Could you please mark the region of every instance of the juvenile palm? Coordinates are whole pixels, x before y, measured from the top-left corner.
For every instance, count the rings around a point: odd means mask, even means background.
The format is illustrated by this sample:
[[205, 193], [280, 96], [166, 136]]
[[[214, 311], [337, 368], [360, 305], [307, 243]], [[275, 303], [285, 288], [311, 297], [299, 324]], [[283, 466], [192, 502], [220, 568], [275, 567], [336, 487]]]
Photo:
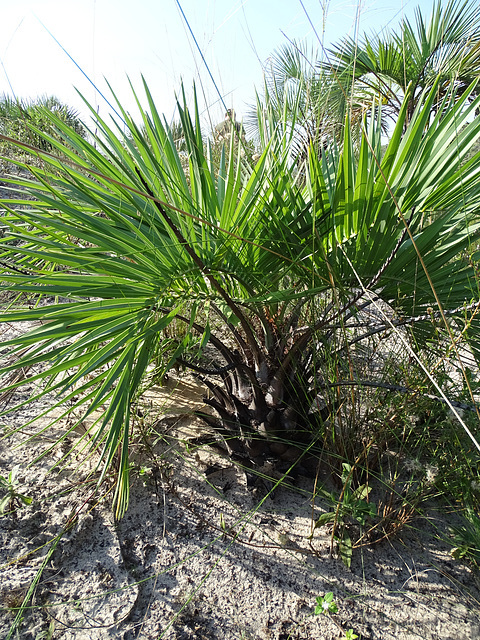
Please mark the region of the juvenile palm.
[[424, 90], [430, 90], [435, 83], [437, 90], [437, 100], [432, 103], [432, 110], [438, 109], [444, 96], [455, 86], [458, 99], [475, 82], [474, 96], [478, 93], [480, 70], [480, 9], [477, 2], [470, 0], [450, 0], [435, 3], [428, 21], [417, 8], [413, 25], [406, 17], [395, 30], [358, 38], [346, 37], [326, 51], [313, 51], [301, 44], [293, 42], [283, 46], [273, 53], [265, 70], [265, 86], [256, 111], [250, 115], [248, 123], [261, 142], [263, 132], [259, 124], [257, 112], [270, 115], [263, 126], [269, 131], [284, 120], [288, 131], [294, 134], [296, 156], [304, 157], [306, 148], [311, 143], [319, 149], [332, 140], [341, 141], [343, 126], [347, 112], [357, 143], [363, 119], [371, 110], [373, 104], [382, 105], [384, 130], [396, 120], [409, 87], [409, 100], [405, 122], [408, 123]]
[[[478, 300], [476, 274], [464, 255], [478, 235], [478, 224], [472, 223], [480, 205], [480, 154], [461, 164], [480, 133], [480, 120], [470, 118], [480, 103], [467, 92], [457, 104], [449, 97], [428, 129], [426, 125], [437, 97], [437, 86], [424, 96], [403, 134], [409, 103], [408, 95], [400, 109], [397, 126], [380, 162], [381, 132], [379, 120], [372, 119], [356, 157], [347, 125], [341, 155], [335, 146], [319, 154], [311, 147], [300, 182], [290, 172], [292, 138], [273, 131], [256, 166], [247, 165], [232, 147], [214, 167], [202, 138], [197, 107], [191, 116], [185, 105], [178, 105], [188, 161], [187, 172], [170, 129], [162, 120], [145, 85], [149, 111], [141, 110], [141, 127], [118, 105], [125, 122], [115, 128], [97, 117], [95, 144], [90, 143], [52, 114], [52, 121], [66, 141], [49, 138], [61, 158], [42, 152], [42, 169], [31, 166], [32, 180], [13, 180], [34, 193], [38, 202], [27, 211], [6, 200], [1, 255], [3, 289], [68, 298], [45, 306], [11, 308], [0, 317], [0, 321], [42, 321], [29, 332], [8, 342], [15, 360], [2, 368], [5, 389], [15, 390], [23, 382], [7, 380], [12, 371], [25, 367], [43, 366], [27, 383], [44, 382], [47, 390], [58, 394], [58, 407], [81, 410], [81, 422], [99, 408], [107, 407], [89, 429], [92, 447], [97, 450], [104, 475], [114, 462], [118, 473], [115, 511], [122, 516], [128, 504], [131, 407], [153, 375], [163, 375], [179, 362], [197, 372], [209, 393], [204, 400], [218, 416], [203, 415], [226, 450], [249, 467], [272, 455], [281, 456], [292, 442], [302, 452], [324, 436], [327, 426], [315, 406], [320, 392], [343, 376], [355, 385], [356, 373], [351, 367], [349, 344], [390, 329], [389, 321], [409, 326], [420, 346], [432, 335], [432, 312], [440, 323], [439, 304], [448, 311], [451, 331], [463, 331], [478, 356], [480, 345], [476, 314], [462, 306]], [[359, 310], [371, 304], [369, 296], [396, 311], [358, 334]], [[204, 363], [207, 343], [218, 353], [211, 363]], [[185, 328], [176, 339], [168, 328], [173, 322]]]
[[474, 93], [478, 93], [480, 70], [480, 6], [470, 0], [449, 0], [446, 4], [439, 1], [434, 4], [430, 18], [427, 22], [418, 7], [415, 13], [415, 24], [404, 18], [396, 30], [371, 36], [365, 35], [357, 41], [349, 36], [330, 49], [328, 59], [321, 66], [331, 79], [332, 90], [337, 96], [331, 103], [344, 106], [351, 104], [363, 105], [364, 110], [369, 108], [373, 101], [384, 105], [384, 112], [396, 120], [410, 85], [406, 122], [410, 120], [423, 91], [436, 86], [438, 95], [432, 108], [437, 108], [445, 94], [455, 85], [458, 98], [469, 89], [472, 82], [476, 82]]

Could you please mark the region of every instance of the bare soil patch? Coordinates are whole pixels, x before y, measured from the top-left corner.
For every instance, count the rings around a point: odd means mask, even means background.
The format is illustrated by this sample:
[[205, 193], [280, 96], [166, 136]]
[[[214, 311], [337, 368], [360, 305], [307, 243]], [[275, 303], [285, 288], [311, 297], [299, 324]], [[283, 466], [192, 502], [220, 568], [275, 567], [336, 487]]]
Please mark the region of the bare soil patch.
[[[220, 639], [253, 638], [261, 640], [330, 639], [341, 637], [339, 628], [352, 629], [365, 640], [422, 639], [464, 640], [480, 637], [480, 581], [469, 567], [451, 558], [448, 527], [455, 518], [433, 502], [397, 535], [372, 547], [364, 547], [355, 551], [350, 571], [330, 553], [330, 535], [327, 527], [316, 530], [311, 541], [312, 523], [327, 507], [318, 498], [312, 506], [313, 479], [301, 476], [269, 493], [270, 483], [247, 486], [245, 473], [209, 449], [192, 450], [181, 443], [200, 428], [190, 413], [201, 401], [201, 391], [190, 378], [158, 390], [146, 400], [159, 419], [156, 429], [167, 437], [152, 444], [148, 458], [141, 446], [136, 453], [143, 473], [134, 473], [130, 508], [122, 520], [116, 523], [110, 509], [107, 480], [103, 501], [93, 495], [96, 457], [85, 460], [80, 452], [66, 463], [60, 460], [79, 435], [73, 431], [61, 447], [54, 448], [45, 458], [31, 463], [68, 424], [63, 422], [19, 448], [15, 446], [35, 430], [30, 425], [0, 442], [0, 475], [6, 476], [15, 464], [21, 465], [21, 491], [33, 498], [32, 504], [0, 517], [0, 637], [6, 638], [16, 610], [39, 570], [54, 539], [82, 504], [83, 508], [73, 527], [62, 537], [44, 569], [16, 637], [27, 640], [51, 637], [67, 640], [134, 639]], [[5, 430], [22, 426], [55, 399], [47, 397], [3, 420]], [[332, 590], [339, 609], [334, 622], [325, 616], [312, 616], [316, 597]]]

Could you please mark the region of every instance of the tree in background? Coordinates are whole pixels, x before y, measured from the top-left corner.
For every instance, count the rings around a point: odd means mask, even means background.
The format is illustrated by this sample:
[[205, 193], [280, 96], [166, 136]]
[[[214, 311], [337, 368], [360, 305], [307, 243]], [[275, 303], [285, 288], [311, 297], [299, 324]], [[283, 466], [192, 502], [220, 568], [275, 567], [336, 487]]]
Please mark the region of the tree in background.
[[264, 149], [273, 135], [277, 135], [280, 127], [293, 142], [292, 152], [297, 156], [305, 158], [305, 151], [311, 143], [316, 149], [327, 140], [335, 136], [341, 126], [336, 114], [329, 114], [328, 109], [328, 95], [330, 90], [325, 74], [316, 67], [317, 52], [301, 44], [293, 43], [284, 46], [274, 52], [269, 59], [265, 74], [263, 97], [258, 95], [256, 108], [247, 117], [246, 122], [247, 130], [252, 133], [257, 144]]
[[437, 81], [438, 105], [445, 94], [455, 87], [456, 94], [459, 99], [473, 81], [477, 80], [476, 94], [480, 85], [480, 4], [471, 0], [450, 0], [445, 4], [439, 1], [435, 3], [429, 21], [425, 21], [420, 9], [416, 9], [414, 26], [407, 18], [402, 19], [396, 31], [379, 33], [369, 37], [365, 35], [358, 41], [348, 36], [329, 50], [327, 60], [320, 65], [321, 69], [330, 76], [336, 97], [337, 109], [345, 109], [347, 104], [362, 105], [366, 112], [374, 102], [382, 105], [384, 113], [396, 120], [409, 84], [411, 88], [407, 111], [407, 123], [411, 118], [423, 90], [430, 90]]
[[[476, 79], [477, 86], [471, 95], [478, 93], [480, 70], [480, 6], [474, 1], [451, 0], [444, 6], [440, 1], [434, 5], [431, 17], [427, 22], [420, 10], [416, 10], [414, 26], [405, 17], [395, 31], [366, 36], [356, 40], [348, 36], [323, 54], [294, 42], [285, 45], [272, 55], [265, 72], [264, 96], [258, 98], [256, 109], [247, 122], [256, 135], [258, 143], [264, 148], [273, 130], [286, 123], [286, 132], [295, 138], [296, 145], [293, 149], [301, 158], [310, 144], [319, 149], [333, 140], [341, 144], [346, 114], [355, 140], [360, 141], [359, 133], [366, 114], [372, 114], [372, 104], [382, 107], [384, 131], [388, 126], [388, 119], [396, 121], [408, 87], [411, 85], [405, 123], [410, 122], [423, 90], [429, 91], [436, 81], [437, 98], [432, 106], [432, 112], [436, 111], [444, 96], [454, 88], [458, 100]], [[260, 129], [259, 122], [263, 122], [264, 130]]]

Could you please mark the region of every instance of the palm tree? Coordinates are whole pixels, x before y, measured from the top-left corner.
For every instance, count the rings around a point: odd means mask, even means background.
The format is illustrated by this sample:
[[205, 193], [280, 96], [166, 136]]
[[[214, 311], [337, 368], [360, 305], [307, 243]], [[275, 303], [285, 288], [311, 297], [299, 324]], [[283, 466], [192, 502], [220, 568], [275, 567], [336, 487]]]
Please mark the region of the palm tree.
[[296, 157], [305, 158], [307, 148], [312, 144], [315, 148], [319, 148], [343, 128], [336, 114], [332, 119], [329, 107], [330, 79], [316, 65], [317, 52], [303, 44], [295, 42], [280, 48], [271, 55], [265, 69], [264, 87], [263, 96], [257, 96], [257, 105], [246, 118], [247, 130], [254, 135], [255, 142], [264, 150], [272, 134], [277, 135], [281, 127], [293, 142], [292, 152]]
[[[458, 103], [447, 97], [433, 122], [426, 128], [439, 87], [434, 84], [406, 126], [409, 95], [403, 101], [396, 127], [380, 164], [381, 125], [372, 117], [355, 155], [350, 127], [345, 127], [342, 149], [333, 144], [319, 153], [310, 145], [302, 182], [290, 176], [292, 138], [284, 136], [285, 122], [274, 132], [254, 168], [222, 153], [219, 167], [213, 167], [201, 135], [199, 111], [178, 105], [189, 164], [184, 166], [171, 131], [159, 115], [147, 86], [148, 112], [142, 109], [143, 127], [119, 106], [126, 126], [114, 129], [97, 115], [98, 138], [91, 144], [52, 113], [49, 118], [67, 142], [57, 144], [61, 157], [39, 151], [43, 161], [40, 169], [25, 162], [34, 179], [13, 179], [30, 190], [38, 200], [29, 210], [17, 210], [6, 200], [0, 255], [2, 290], [65, 297], [57, 303], [27, 308], [18, 303], [0, 315], [0, 322], [40, 321], [34, 328], [2, 345], [11, 348], [10, 358], [4, 355], [0, 372], [3, 392], [42, 382], [46, 384], [20, 404], [40, 398], [46, 389], [58, 396], [57, 408], [79, 411], [69, 432], [79, 423], [88, 425], [82, 443], [89, 442], [102, 469], [100, 482], [111, 467], [117, 471], [116, 513], [121, 516], [128, 505], [132, 408], [148, 385], [178, 364], [195, 371], [206, 388], [205, 404], [216, 413], [199, 412], [225, 451], [248, 467], [277, 455], [289, 469], [311, 447], [342, 440], [320, 410], [320, 396], [328, 401], [328, 388], [362, 384], [357, 347], [402, 325], [412, 349], [428, 348], [432, 336], [456, 334], [467, 340], [480, 360], [477, 276], [465, 253], [480, 231], [472, 222], [480, 206], [480, 154], [462, 162], [480, 135], [480, 119], [471, 118], [480, 101], [466, 93]], [[368, 422], [361, 429], [353, 427], [351, 440], [358, 445], [354, 460], [364, 448]], [[31, 367], [34, 373], [26, 381], [11, 373]], [[206, 344], [215, 355], [206, 363]], [[434, 223], [424, 223], [433, 211]], [[372, 308], [370, 319], [361, 315]]]
[[476, 94], [480, 85], [480, 4], [471, 0], [450, 0], [445, 4], [439, 0], [434, 5], [430, 19], [427, 23], [418, 7], [415, 13], [415, 24], [404, 18], [396, 31], [369, 36], [365, 35], [358, 41], [348, 36], [330, 49], [328, 59], [319, 66], [329, 75], [336, 94], [338, 104], [343, 106], [353, 103], [363, 105], [365, 112], [370, 109], [372, 102], [382, 105], [384, 113], [396, 119], [409, 86], [411, 85], [406, 122], [410, 120], [423, 90], [429, 90], [437, 82], [438, 97], [434, 109], [438, 106], [443, 96], [454, 86], [458, 98], [469, 89], [471, 83], [476, 80], [478, 85], [472, 95]]
[[[423, 90], [429, 90], [436, 83], [438, 95], [432, 107], [433, 112], [437, 109], [443, 96], [454, 87], [458, 98], [477, 80], [477, 86], [472, 95], [478, 92], [480, 69], [480, 7], [475, 0], [449, 0], [446, 5], [439, 1], [434, 5], [430, 20], [426, 22], [420, 10], [416, 10], [414, 27], [407, 19], [402, 20], [397, 31], [369, 36], [365, 35], [358, 41], [348, 36], [324, 54], [309, 49], [306, 45], [293, 42], [285, 45], [273, 53], [266, 66], [264, 91], [247, 121], [261, 147], [265, 146], [271, 132], [284, 124], [286, 132], [296, 140], [291, 152], [303, 159], [310, 144], [319, 149], [333, 140], [341, 144], [346, 114], [353, 129], [354, 140], [358, 141], [365, 116], [372, 113], [372, 104], [382, 105], [384, 133], [388, 130], [388, 117], [395, 122], [410, 84], [406, 123], [409, 122]], [[259, 121], [264, 122], [264, 131], [259, 128]]]

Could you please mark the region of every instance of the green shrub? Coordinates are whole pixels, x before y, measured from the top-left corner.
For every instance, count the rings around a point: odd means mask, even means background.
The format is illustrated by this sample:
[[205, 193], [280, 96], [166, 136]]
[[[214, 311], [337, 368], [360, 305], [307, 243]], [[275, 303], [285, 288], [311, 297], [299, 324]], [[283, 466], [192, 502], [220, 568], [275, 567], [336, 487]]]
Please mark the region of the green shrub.
[[[79, 422], [87, 421], [97, 409], [101, 415], [87, 428], [91, 446], [98, 451], [103, 477], [111, 467], [117, 469], [116, 514], [121, 517], [128, 505], [131, 407], [155, 375], [161, 377], [177, 364], [196, 371], [209, 393], [205, 400], [218, 417], [202, 414], [227, 452], [251, 467], [274, 455], [286, 466], [308, 465], [308, 453], [320, 450], [323, 442], [340, 443], [348, 426], [351, 456], [365, 449], [365, 432], [351, 416], [341, 414], [366, 370], [359, 346], [395, 331], [407, 358], [412, 358], [435, 339], [440, 325], [447, 341], [461, 333], [477, 357], [480, 345], [476, 307], [478, 291], [474, 268], [457, 258], [478, 234], [477, 212], [480, 200], [480, 155], [461, 163], [480, 134], [480, 119], [472, 119], [480, 99], [445, 97], [443, 107], [431, 116], [438, 91], [426, 92], [406, 127], [407, 94], [395, 129], [380, 162], [381, 120], [372, 114], [365, 126], [360, 146], [354, 150], [348, 119], [344, 128], [344, 145], [310, 152], [301, 171], [292, 176], [291, 159], [295, 142], [278, 123], [256, 165], [231, 151], [221, 155], [217, 167], [206, 154], [196, 104], [192, 117], [186, 105], [178, 105], [188, 161], [187, 170], [168, 125], [163, 122], [145, 85], [149, 111], [141, 110], [141, 127], [118, 105], [125, 122], [114, 126], [97, 117], [98, 137], [91, 144], [53, 112], [44, 113], [65, 140], [49, 139], [59, 158], [39, 150], [42, 168], [24, 162], [34, 179], [20, 181], [38, 200], [28, 211], [7, 209], [0, 259], [9, 266], [21, 260], [22, 272], [3, 266], [3, 289], [68, 299], [33, 308], [11, 308], [0, 317], [2, 322], [41, 321], [40, 325], [6, 343], [15, 359], [1, 368], [4, 390], [15, 390], [23, 381], [8, 381], [13, 370], [37, 367], [27, 383], [45, 383], [33, 400], [48, 391], [58, 394], [58, 407], [81, 410]], [[206, 345], [218, 355], [206, 363]], [[175, 322], [184, 332], [170, 331]], [[435, 222], [425, 223], [434, 211]]]

